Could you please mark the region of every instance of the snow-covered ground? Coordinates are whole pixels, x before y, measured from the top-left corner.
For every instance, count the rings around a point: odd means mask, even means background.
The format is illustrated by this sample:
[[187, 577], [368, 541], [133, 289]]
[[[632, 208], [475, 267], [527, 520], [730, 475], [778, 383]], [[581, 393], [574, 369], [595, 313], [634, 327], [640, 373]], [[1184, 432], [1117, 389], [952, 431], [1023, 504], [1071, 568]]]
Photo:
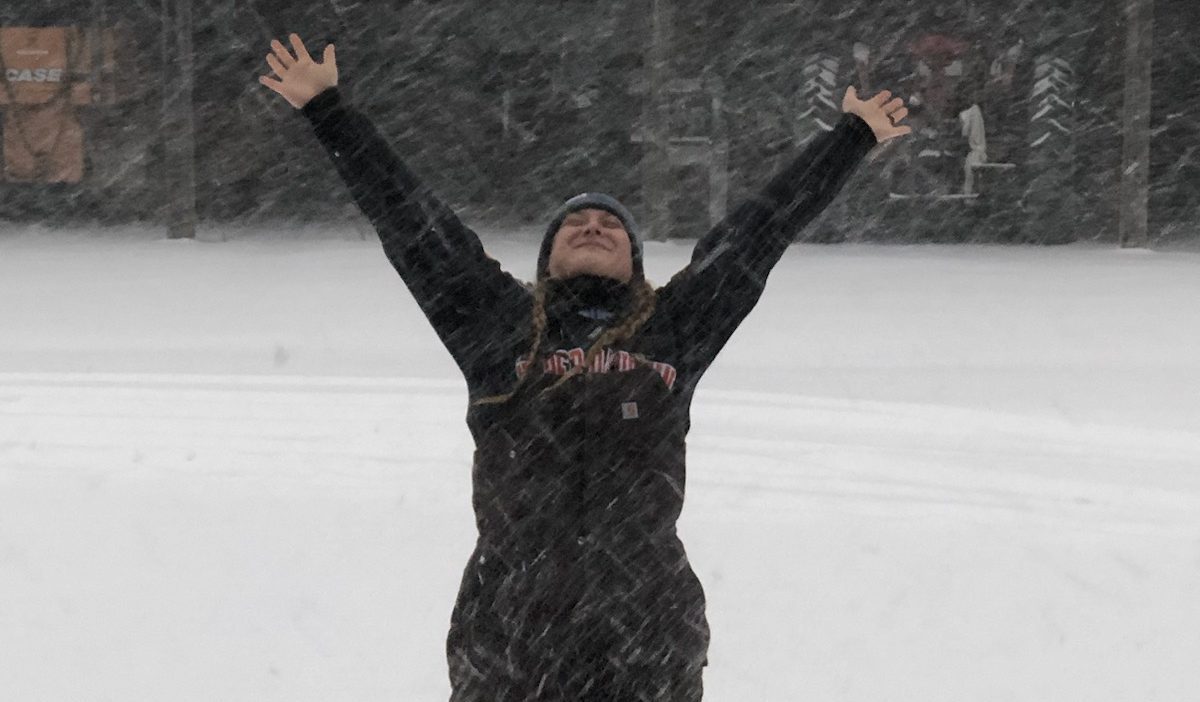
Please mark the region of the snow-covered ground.
[[[716, 701], [1191, 701], [1200, 694], [1200, 254], [1117, 251], [1103, 248], [869, 247], [794, 247], [775, 270], [764, 298], [700, 385], [689, 443], [688, 499], [679, 530], [708, 595], [712, 640], [705, 698]], [[54, 234], [0, 231], [0, 700], [31, 701], [436, 700], [448, 697], [443, 641], [461, 570], [473, 544], [465, 385], [374, 241], [277, 234], [224, 243], [168, 242], [139, 232]], [[532, 274], [537, 242], [519, 234], [488, 239], [488, 251], [523, 278]], [[688, 260], [690, 242], [647, 245], [647, 276], [661, 283]]]

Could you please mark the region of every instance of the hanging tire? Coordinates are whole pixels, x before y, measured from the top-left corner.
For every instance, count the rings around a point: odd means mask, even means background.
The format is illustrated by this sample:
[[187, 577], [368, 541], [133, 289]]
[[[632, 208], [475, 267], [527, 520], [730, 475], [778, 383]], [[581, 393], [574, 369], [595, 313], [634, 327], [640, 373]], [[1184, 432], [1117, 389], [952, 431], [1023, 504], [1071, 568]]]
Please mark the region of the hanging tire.
[[1029, 174], [1020, 206], [1025, 216], [1025, 241], [1049, 244], [1069, 243], [1078, 239], [1074, 224], [1079, 213], [1080, 202], [1075, 185], [1078, 81], [1071, 63], [1059, 54], [1043, 53], [1035, 58], [1029, 122], [1028, 158], [1025, 169]]
[[841, 86], [839, 78], [840, 62], [838, 58], [826, 53], [816, 53], [810, 55], [803, 64], [800, 94], [800, 111], [798, 128], [803, 138], [810, 138], [822, 131], [831, 131], [841, 115], [841, 96], [838, 92]]
[[[798, 94], [799, 113], [796, 122], [796, 144], [801, 145], [823, 133], [831, 131], [842, 115], [841, 100], [844, 87], [841, 77], [842, 63], [838, 57], [826, 52], [816, 52], [807, 57], [801, 68], [801, 84]], [[798, 239], [810, 243], [839, 243], [847, 239], [847, 196], [843, 195], [835, 200], [830, 206]]]

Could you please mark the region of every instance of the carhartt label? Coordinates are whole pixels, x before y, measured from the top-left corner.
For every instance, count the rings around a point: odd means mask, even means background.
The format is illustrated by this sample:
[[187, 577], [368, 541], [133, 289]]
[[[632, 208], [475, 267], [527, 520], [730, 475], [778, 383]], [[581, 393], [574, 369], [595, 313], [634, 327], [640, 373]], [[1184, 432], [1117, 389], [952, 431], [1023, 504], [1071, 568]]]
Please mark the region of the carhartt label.
[[638, 418], [638, 407], [636, 402], [626, 402], [621, 404], [622, 419], [634, 419]]

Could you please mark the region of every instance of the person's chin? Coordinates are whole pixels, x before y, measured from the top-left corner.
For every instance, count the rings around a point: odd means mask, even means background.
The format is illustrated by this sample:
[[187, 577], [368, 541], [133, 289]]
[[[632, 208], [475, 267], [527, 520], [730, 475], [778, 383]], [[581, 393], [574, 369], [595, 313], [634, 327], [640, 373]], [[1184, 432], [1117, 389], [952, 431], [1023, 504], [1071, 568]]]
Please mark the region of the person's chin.
[[601, 261], [591, 260], [580, 260], [571, 269], [570, 275], [595, 275], [600, 276], [615, 277], [612, 267]]
[[609, 268], [608, 263], [602, 252], [596, 251], [588, 251], [576, 256], [571, 267], [577, 272], [591, 272], [598, 273]]

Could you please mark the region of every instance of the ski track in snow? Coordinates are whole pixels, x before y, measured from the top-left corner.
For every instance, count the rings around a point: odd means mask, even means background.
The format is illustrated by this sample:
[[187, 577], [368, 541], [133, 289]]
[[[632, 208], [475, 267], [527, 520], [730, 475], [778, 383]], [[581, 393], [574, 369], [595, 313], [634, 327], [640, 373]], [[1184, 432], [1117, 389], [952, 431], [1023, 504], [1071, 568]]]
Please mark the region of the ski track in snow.
[[[1017, 519], [1100, 530], [1128, 529], [1200, 535], [1200, 434], [1071, 423], [995, 412], [916, 404], [838, 400], [785, 394], [701, 390], [694, 405], [693, 422], [704, 426], [689, 438], [689, 509], [728, 518], [785, 519], [831, 502], [870, 512], [900, 514], [955, 510], [970, 518]], [[369, 483], [383, 473], [437, 470], [425, 479], [458, 478], [469, 469], [470, 435], [454, 428], [465, 412], [465, 394], [460, 382], [412, 378], [361, 378], [297, 376], [207, 376], [156, 374], [0, 373], [0, 414], [9, 430], [0, 435], [0, 458], [27, 469], [88, 470], [100, 463], [105, 470], [159, 476], [164, 468], [188, 477]]]

